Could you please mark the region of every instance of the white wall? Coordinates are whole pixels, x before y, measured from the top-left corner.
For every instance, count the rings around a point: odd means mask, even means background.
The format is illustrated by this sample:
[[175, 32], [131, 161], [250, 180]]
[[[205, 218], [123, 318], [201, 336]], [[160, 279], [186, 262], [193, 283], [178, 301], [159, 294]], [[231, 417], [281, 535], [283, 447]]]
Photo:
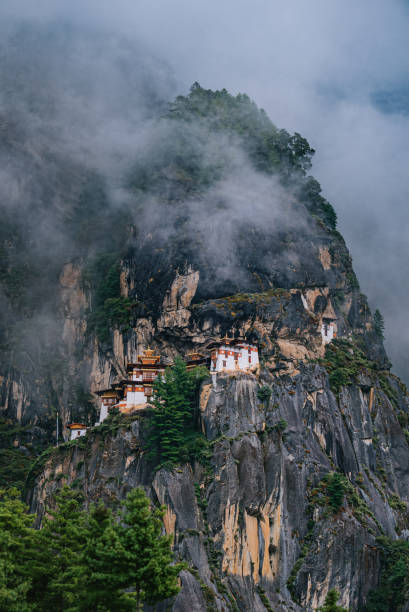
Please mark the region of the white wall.
[[243, 345], [240, 350], [239, 365], [239, 369], [248, 369], [253, 367], [259, 363], [258, 350], [254, 345]]
[[137, 405], [146, 403], [146, 397], [144, 392], [142, 391], [128, 391], [127, 394], [126, 399], [126, 403], [127, 407], [135, 406]]
[[99, 421], [98, 424], [102, 423], [107, 417], [108, 415], [108, 405], [106, 404], [102, 401], [100, 409]]
[[[211, 372], [230, 371], [237, 369], [248, 369], [253, 367], [259, 363], [258, 350], [254, 345], [244, 345], [241, 347], [233, 347], [222, 345], [216, 351], [216, 363], [214, 367], [212, 359], [211, 364]], [[235, 354], [239, 358], [235, 360]]]
[[335, 327], [333, 322], [327, 324], [323, 323], [321, 327], [321, 331], [322, 339], [324, 344], [327, 344], [331, 342], [335, 336]]
[[70, 440], [73, 440], [85, 435], [86, 433], [86, 428], [82, 428], [84, 429], [70, 429]]

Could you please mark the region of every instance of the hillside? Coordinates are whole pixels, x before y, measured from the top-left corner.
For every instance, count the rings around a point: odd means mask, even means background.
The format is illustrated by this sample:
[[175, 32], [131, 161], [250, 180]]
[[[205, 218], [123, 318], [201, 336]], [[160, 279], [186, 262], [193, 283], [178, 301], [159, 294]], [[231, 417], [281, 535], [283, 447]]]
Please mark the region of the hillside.
[[[18, 484], [40, 520], [46, 504], [65, 482], [83, 491], [87, 501], [102, 499], [113, 507], [132, 488], [142, 485], [153, 502], [167, 506], [165, 529], [173, 536], [175, 553], [187, 561], [189, 568], [181, 574], [182, 588], [171, 610], [314, 610], [323, 604], [329, 589], [336, 588], [342, 605], [352, 610], [365, 609], [371, 593], [394, 572], [377, 537], [386, 535], [388, 545], [409, 533], [407, 506], [409, 499], [409, 410], [407, 388], [390, 372], [381, 332], [360, 289], [345, 242], [336, 229], [336, 214], [309, 173], [314, 152], [303, 137], [277, 128], [247, 96], [205, 90], [197, 84], [167, 107], [161, 99], [139, 121], [133, 155], [117, 165], [115, 178], [91, 157], [88, 165], [47, 135], [43, 140], [5, 109], [1, 118], [1, 156], [16, 181], [2, 199], [0, 283], [1, 287], [1, 485]], [[226, 336], [245, 339], [259, 348], [260, 366], [247, 371], [222, 372], [203, 381], [199, 401], [201, 427], [208, 442], [207, 464], [190, 459], [173, 469], [157, 469], [147, 455], [146, 438], [149, 416], [144, 412], [111, 417], [99, 427], [93, 427], [99, 411], [97, 392], [126, 377], [126, 366], [150, 345], [168, 365], [192, 351], [208, 354], [211, 343]], [[57, 413], [66, 439], [68, 422], [79, 421], [91, 426], [85, 438], [53, 448]], [[31, 196], [16, 207], [16, 189]], [[399, 588], [406, 598], [406, 573]], [[329, 342], [328, 327], [337, 333]], [[32, 111], [42, 117], [43, 107]]]

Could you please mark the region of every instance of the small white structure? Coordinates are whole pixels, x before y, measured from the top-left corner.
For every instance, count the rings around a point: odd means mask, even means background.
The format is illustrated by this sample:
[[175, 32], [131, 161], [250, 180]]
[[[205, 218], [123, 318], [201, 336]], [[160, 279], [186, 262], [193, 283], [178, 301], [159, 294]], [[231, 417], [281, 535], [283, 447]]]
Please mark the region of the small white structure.
[[216, 342], [212, 344], [210, 368], [211, 373], [224, 371], [241, 370], [246, 370], [254, 367], [259, 364], [258, 347], [241, 340], [232, 340], [228, 338], [223, 338], [220, 342]]
[[336, 338], [337, 334], [337, 319], [336, 314], [332, 306], [330, 298], [328, 300], [327, 305], [322, 315], [321, 333], [322, 339], [324, 345], [329, 343]]
[[336, 323], [333, 321], [329, 319], [323, 319], [322, 325], [321, 328], [321, 332], [323, 343], [323, 344], [327, 344], [331, 342], [336, 336], [337, 332], [336, 331]]
[[117, 403], [119, 399], [120, 395], [120, 386], [116, 385], [108, 389], [96, 392], [101, 398], [101, 402], [100, 409], [99, 420], [95, 424], [96, 427], [101, 424], [107, 417], [110, 409], [114, 407]]
[[72, 423], [67, 425], [67, 427], [70, 431], [70, 440], [73, 440], [85, 435], [87, 430], [87, 426], [83, 424], [79, 423]]

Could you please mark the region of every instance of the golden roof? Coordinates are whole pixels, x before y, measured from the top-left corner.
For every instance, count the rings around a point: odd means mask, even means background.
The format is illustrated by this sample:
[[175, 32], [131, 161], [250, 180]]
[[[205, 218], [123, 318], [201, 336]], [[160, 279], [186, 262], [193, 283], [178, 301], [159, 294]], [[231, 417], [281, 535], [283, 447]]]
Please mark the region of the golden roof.
[[144, 365], [151, 365], [156, 363], [160, 361], [160, 355], [155, 355], [153, 350], [149, 348], [148, 348], [144, 351], [143, 355], [138, 355], [138, 361], [140, 362]]
[[188, 353], [187, 352], [187, 356], [188, 360], [194, 360], [199, 359], [204, 357], [204, 355], [203, 354], [198, 352], [193, 351]]

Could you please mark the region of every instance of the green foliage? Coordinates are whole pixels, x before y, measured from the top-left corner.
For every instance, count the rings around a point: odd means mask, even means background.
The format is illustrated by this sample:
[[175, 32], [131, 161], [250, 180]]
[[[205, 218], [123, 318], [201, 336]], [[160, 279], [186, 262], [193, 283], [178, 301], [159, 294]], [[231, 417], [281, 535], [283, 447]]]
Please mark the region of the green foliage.
[[385, 328], [384, 319], [379, 309], [376, 309], [374, 315], [373, 320], [374, 318], [374, 328], [376, 333], [382, 341], [383, 339], [384, 341], [384, 330]]
[[263, 604], [265, 608], [268, 612], [274, 612], [274, 611], [266, 594], [263, 588], [259, 585], [258, 584], [257, 589], [258, 593]]
[[337, 339], [326, 346], [325, 357], [318, 362], [326, 368], [329, 375], [330, 388], [336, 393], [339, 393], [342, 387], [353, 384], [356, 380], [359, 374], [365, 372], [373, 372], [376, 368], [375, 363], [367, 359], [364, 352], [359, 347], [357, 343], [350, 342], [344, 339]]
[[0, 609], [15, 612], [62, 610], [73, 612], [87, 612], [92, 609], [101, 612], [141, 610], [143, 603], [156, 603], [179, 592], [177, 576], [184, 564], [173, 564], [170, 537], [163, 535], [163, 509], [151, 510], [149, 501], [141, 489], [132, 490], [124, 502], [124, 512], [117, 518], [102, 503], [93, 506], [87, 511], [82, 509], [82, 499], [79, 493], [65, 487], [57, 494], [54, 508], [48, 508], [41, 530], [33, 529], [33, 516], [27, 515], [27, 507], [20, 500], [18, 490], [0, 491]]
[[388, 398], [395, 407], [398, 405], [398, 395], [396, 391], [392, 386], [389, 378], [387, 374], [383, 372], [380, 372], [378, 378], [381, 387], [384, 392]]
[[6, 449], [0, 449], [0, 487], [5, 488], [15, 487], [21, 490], [23, 489], [27, 475], [31, 468], [33, 460], [31, 456], [26, 454], [21, 449], [8, 448]]
[[312, 213], [316, 215], [323, 220], [326, 225], [334, 231], [336, 229], [337, 221], [337, 216], [335, 211], [331, 204], [321, 195], [321, 187], [318, 181], [309, 175], [302, 185], [300, 192], [300, 198], [308, 203], [308, 207]]
[[20, 444], [28, 427], [12, 421], [12, 419], [0, 418], [0, 488], [6, 488], [15, 487], [22, 490], [28, 473], [33, 461], [33, 454], [26, 448], [14, 447], [14, 441], [17, 440]]
[[351, 508], [355, 517], [363, 524], [367, 526], [369, 516], [374, 521], [380, 530], [382, 530], [376, 518], [360, 495], [356, 487], [347, 479], [345, 475], [338, 472], [330, 472], [321, 480], [319, 484], [311, 493], [311, 505], [327, 506], [334, 514], [338, 512], [346, 502]]
[[407, 511], [407, 507], [406, 503], [401, 500], [398, 495], [394, 494], [393, 493], [390, 497], [389, 495], [388, 502], [390, 507], [401, 512], [405, 512]]
[[102, 343], [109, 343], [111, 339], [111, 329], [116, 327], [123, 331], [128, 331], [133, 315], [133, 306], [131, 300], [120, 295], [120, 262], [117, 253], [104, 253], [97, 256], [89, 263], [83, 273], [83, 281], [91, 291], [92, 297], [92, 304], [88, 316], [88, 324], [87, 329], [88, 333], [95, 333]]
[[272, 426], [272, 429], [276, 431], [280, 434], [284, 433], [288, 425], [287, 421], [284, 419], [280, 419], [276, 424]]
[[43, 470], [45, 464], [48, 459], [52, 453], [55, 447], [50, 447], [41, 453], [32, 463], [27, 475], [25, 485], [26, 489], [31, 489], [34, 485], [37, 478]]
[[172, 468], [177, 464], [195, 460], [204, 461], [207, 455], [208, 447], [207, 441], [199, 429], [200, 425], [197, 410], [197, 394], [201, 381], [209, 375], [206, 368], [195, 368], [189, 371], [184, 361], [179, 357], [175, 361], [174, 366], [166, 369], [164, 378], [160, 377], [154, 382], [154, 404], [155, 408], [150, 411], [150, 420], [146, 443], [149, 451], [149, 456], [158, 468], [163, 467]]
[[332, 510], [336, 512], [340, 509], [343, 503], [346, 491], [347, 491], [348, 482], [345, 476], [338, 472], [333, 472], [328, 475], [324, 478], [324, 482], [326, 482], [326, 490], [328, 499], [328, 503]]
[[263, 386], [258, 388], [257, 392], [257, 396], [259, 400], [263, 403], [269, 404], [268, 403], [272, 394], [271, 388], [267, 385], [263, 385]]
[[[307, 140], [298, 133], [291, 135], [285, 130], [278, 129], [270, 120], [264, 110], [258, 108], [248, 96], [243, 94], [232, 96], [225, 89], [218, 91], [206, 90], [195, 82], [187, 96], [178, 96], [163, 119], [161, 141], [137, 163], [132, 173], [131, 183], [135, 193], [140, 195], [142, 201], [147, 192], [154, 193], [157, 198], [171, 202], [177, 202], [187, 196], [202, 192], [222, 178], [231, 164], [230, 146], [232, 142], [242, 149], [256, 170], [265, 173], [278, 175], [283, 184], [296, 184], [300, 200], [331, 229], [336, 227], [336, 215], [332, 207], [320, 194], [321, 188], [318, 182], [306, 176], [311, 167], [311, 160], [315, 152], [310, 146]], [[212, 135], [214, 146], [209, 148], [209, 134]]]
[[324, 606], [320, 607], [319, 610], [321, 612], [348, 612], [347, 609], [337, 605], [340, 596], [338, 592], [334, 588], [328, 592], [325, 601]]
[[35, 533], [32, 528], [33, 518], [26, 513], [26, 506], [20, 501], [20, 493], [15, 489], [8, 490], [0, 489], [0, 610], [12, 612], [25, 612], [31, 609], [27, 602], [27, 593], [31, 586], [32, 582], [27, 560], [34, 551]]
[[79, 594], [82, 589], [82, 573], [81, 569], [83, 548], [86, 540], [86, 513], [81, 510], [82, 497], [76, 492], [64, 487], [56, 498], [56, 508], [48, 510], [48, 516], [44, 519], [42, 529], [37, 532], [37, 547], [32, 566], [33, 578], [32, 586], [29, 593], [29, 601], [42, 610], [65, 610], [74, 608]]
[[376, 539], [380, 548], [381, 554], [381, 573], [378, 587], [370, 593], [365, 611], [367, 612], [396, 612], [402, 609], [403, 605], [409, 600], [409, 542], [400, 540], [394, 540], [383, 536]]
[[297, 133], [291, 136], [284, 130], [278, 130], [270, 120], [264, 110], [258, 108], [247, 95], [240, 94], [235, 97], [229, 94], [225, 89], [218, 91], [206, 90], [196, 83], [192, 86], [188, 96], [178, 96], [175, 101], [170, 107], [169, 116], [173, 119], [189, 123], [200, 121], [205, 122], [213, 130], [233, 134], [241, 139], [245, 149], [256, 168], [263, 171], [270, 172], [280, 169], [286, 172], [290, 170], [297, 170], [304, 176], [311, 166], [311, 161], [314, 151], [305, 139]]
[[128, 595], [131, 600], [136, 601], [137, 610], [142, 609], [142, 602], [153, 604], [177, 593], [179, 589], [177, 582], [177, 575], [186, 566], [180, 562], [172, 565], [171, 536], [162, 536], [164, 509], [151, 511], [149, 501], [141, 488], [130, 491], [125, 502], [125, 508], [121, 524], [117, 527], [120, 543], [125, 551], [125, 555], [119, 561], [119, 572], [122, 578], [124, 588], [132, 587], [136, 590]]

